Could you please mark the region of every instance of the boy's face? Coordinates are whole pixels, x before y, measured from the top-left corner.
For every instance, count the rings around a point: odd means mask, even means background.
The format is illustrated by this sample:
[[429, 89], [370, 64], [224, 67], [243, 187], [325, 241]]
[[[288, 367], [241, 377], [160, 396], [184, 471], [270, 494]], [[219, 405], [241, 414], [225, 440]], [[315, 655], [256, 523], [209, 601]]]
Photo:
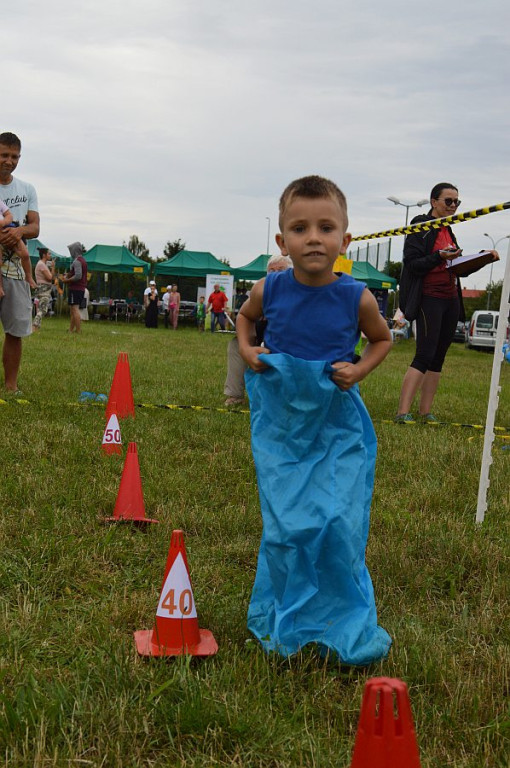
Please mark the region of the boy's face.
[[11, 176], [18, 164], [20, 157], [20, 152], [19, 147], [0, 144], [0, 183], [8, 184], [11, 180]]
[[295, 278], [300, 282], [317, 285], [324, 284], [336, 279], [332, 270], [339, 253], [345, 253], [352, 236], [346, 232], [346, 215], [339, 202], [333, 198], [312, 198], [294, 197], [287, 206], [283, 218], [283, 233], [276, 235], [276, 241], [283, 255], [289, 255], [293, 262]]

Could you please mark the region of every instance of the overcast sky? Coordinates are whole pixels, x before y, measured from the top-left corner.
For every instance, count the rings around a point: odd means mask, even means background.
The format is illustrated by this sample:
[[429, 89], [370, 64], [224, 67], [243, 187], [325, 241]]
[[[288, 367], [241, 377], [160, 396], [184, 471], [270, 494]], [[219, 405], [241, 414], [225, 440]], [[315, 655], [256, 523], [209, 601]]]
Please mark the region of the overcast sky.
[[[273, 253], [278, 197], [288, 181], [311, 172], [334, 179], [348, 196], [351, 233], [359, 235], [403, 225], [406, 210], [387, 201], [390, 194], [409, 204], [428, 196], [433, 184], [446, 180], [459, 187], [463, 211], [510, 200], [509, 122], [510, 44], [510, 4], [501, 0], [413, 3], [408, 0], [257, 0], [143, 0], [93, 0], [75, 5], [63, 0], [24, 0], [21, 13], [3, 12], [0, 32], [2, 79], [2, 129], [18, 133], [24, 145], [17, 175], [37, 186], [41, 215], [41, 240], [62, 254], [69, 242], [119, 244], [135, 233], [149, 247], [151, 256], [161, 256], [166, 241], [181, 238], [189, 250], [207, 250], [239, 267], [266, 251], [269, 217]], [[456, 226], [455, 233], [466, 253], [488, 246], [487, 232], [497, 239], [510, 233], [510, 212], [501, 212]], [[465, 282], [471, 287], [486, 287], [489, 266]], [[392, 259], [400, 259], [403, 238], [393, 239]], [[496, 265], [494, 279], [502, 277], [502, 266]]]

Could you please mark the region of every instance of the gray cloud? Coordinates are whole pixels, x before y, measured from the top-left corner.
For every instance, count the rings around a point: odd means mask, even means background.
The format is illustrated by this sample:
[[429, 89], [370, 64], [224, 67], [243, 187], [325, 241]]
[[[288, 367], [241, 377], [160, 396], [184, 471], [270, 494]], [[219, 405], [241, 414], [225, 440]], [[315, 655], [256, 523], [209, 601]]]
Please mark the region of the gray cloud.
[[[510, 199], [506, 97], [509, 76], [508, 7], [498, 0], [412, 6], [403, 0], [390, 0], [381, 7], [372, 2], [261, 0], [256, 4], [220, 0], [214, 3], [150, 0], [142, 7], [130, 1], [101, 3], [95, 0], [82, 7], [52, 0], [45, 4], [25, 3], [22, 46], [18, 18], [7, 15], [2, 24], [2, 69], [4, 74], [3, 129], [18, 132], [24, 143], [19, 175], [36, 183], [41, 203], [42, 238], [58, 251], [73, 240], [118, 243], [136, 232], [158, 256], [168, 239], [183, 238], [191, 249], [208, 250], [241, 265], [265, 250], [268, 215], [274, 232], [279, 194], [290, 179], [314, 171], [335, 178], [348, 195], [352, 230], [359, 234], [402, 224], [405, 212], [385, 201], [390, 193], [409, 202], [425, 197], [434, 183], [445, 178], [459, 185], [466, 209]], [[465, 248], [482, 248], [484, 230], [498, 237], [510, 231], [507, 213], [459, 226], [457, 234]], [[394, 255], [402, 245], [395, 240]]]

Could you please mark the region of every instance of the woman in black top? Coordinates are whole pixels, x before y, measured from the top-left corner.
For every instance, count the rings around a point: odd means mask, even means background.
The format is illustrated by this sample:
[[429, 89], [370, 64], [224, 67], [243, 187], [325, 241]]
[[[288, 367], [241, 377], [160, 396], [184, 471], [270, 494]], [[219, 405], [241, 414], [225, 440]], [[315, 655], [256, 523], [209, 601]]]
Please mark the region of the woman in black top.
[[152, 280], [148, 290], [144, 295], [144, 304], [146, 309], [145, 318], [145, 324], [147, 328], [158, 328], [158, 293], [154, 282]]
[[[446, 265], [446, 261], [461, 255], [456, 239], [450, 227], [443, 227], [423, 232], [413, 233], [405, 238], [399, 304], [407, 319], [411, 321], [416, 320], [416, 354], [404, 377], [396, 421], [412, 421], [411, 407], [417, 392], [421, 389], [419, 412], [421, 419], [431, 422], [438, 421], [431, 411], [434, 398], [439, 384], [442, 367], [448, 349], [452, 341], [458, 320], [465, 320], [460, 283], [457, 277]], [[458, 189], [450, 183], [440, 183], [433, 188], [430, 195], [431, 208], [428, 214], [415, 217], [410, 224], [447, 217], [454, 214], [461, 202], [458, 198]], [[493, 251], [494, 260], [499, 258], [497, 252]]]

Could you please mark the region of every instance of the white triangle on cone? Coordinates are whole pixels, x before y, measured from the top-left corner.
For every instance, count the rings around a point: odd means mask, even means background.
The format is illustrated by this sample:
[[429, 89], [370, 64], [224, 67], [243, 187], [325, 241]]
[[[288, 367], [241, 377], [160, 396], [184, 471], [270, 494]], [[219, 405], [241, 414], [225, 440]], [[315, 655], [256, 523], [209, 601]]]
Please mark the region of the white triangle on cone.
[[181, 552], [179, 552], [168, 574], [162, 589], [156, 613], [157, 616], [168, 619], [197, 619], [197, 614], [194, 599], [188, 572], [183, 559]]
[[110, 417], [106, 426], [103, 436], [102, 445], [122, 445], [121, 434], [119, 422], [116, 414], [114, 412]]

